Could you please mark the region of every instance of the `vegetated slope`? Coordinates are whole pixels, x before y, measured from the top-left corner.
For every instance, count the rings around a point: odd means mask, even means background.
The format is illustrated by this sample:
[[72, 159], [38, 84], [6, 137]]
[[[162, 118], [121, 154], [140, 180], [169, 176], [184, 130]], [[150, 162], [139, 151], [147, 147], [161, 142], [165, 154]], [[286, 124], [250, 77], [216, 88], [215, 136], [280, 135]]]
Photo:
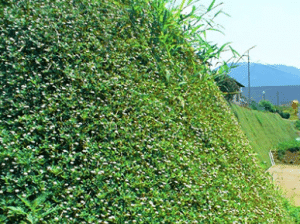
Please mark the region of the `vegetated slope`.
[[[235, 221], [251, 223], [274, 223], [283, 221], [288, 216], [282, 205], [283, 196], [270, 184], [270, 178], [258, 164], [253, 150], [238, 125], [237, 121], [214, 82], [200, 64], [195, 71], [191, 64], [197, 60], [191, 56], [187, 43], [180, 39], [180, 29], [175, 27], [164, 30], [175, 36], [182, 49], [173, 52], [170, 59], [159, 37], [162, 32], [158, 22], [159, 16], [154, 2], [147, 4], [143, 1], [134, 6], [132, 2], [110, 1], [63, 1], [57, 2], [19, 1], [4, 4], [4, 17], [0, 19], [1, 29], [0, 49], [1, 61], [1, 85], [0, 116], [1, 135], [0, 156], [1, 163], [0, 176], [1, 195], [0, 217], [1, 223], [20, 223], [26, 220], [32, 223], [89, 223], [101, 221], [100, 223], [204, 223], [231, 223]], [[169, 78], [164, 77], [169, 70]]]
[[290, 141], [295, 139], [298, 135], [294, 123], [289, 120], [284, 119], [277, 113], [273, 113], [265, 111], [251, 110], [250, 109], [241, 107], [230, 102], [229, 106], [237, 119], [241, 129], [249, 141], [252, 148], [257, 154], [258, 161], [262, 168], [266, 170], [271, 167], [271, 163], [269, 155], [269, 150], [275, 150], [278, 144], [284, 141]]

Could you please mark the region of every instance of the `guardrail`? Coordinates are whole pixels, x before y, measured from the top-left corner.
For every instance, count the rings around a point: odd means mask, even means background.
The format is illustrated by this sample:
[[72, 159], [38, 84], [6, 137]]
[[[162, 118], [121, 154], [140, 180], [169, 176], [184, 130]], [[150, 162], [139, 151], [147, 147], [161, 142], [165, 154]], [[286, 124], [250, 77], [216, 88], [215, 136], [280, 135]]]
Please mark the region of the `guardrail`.
[[271, 161], [272, 166], [275, 165], [275, 164], [271, 150], [270, 149], [269, 154]]
[[268, 170], [264, 171], [267, 172], [271, 167], [275, 165], [275, 164], [271, 150], [269, 151], [269, 155], [271, 162], [271, 166]]

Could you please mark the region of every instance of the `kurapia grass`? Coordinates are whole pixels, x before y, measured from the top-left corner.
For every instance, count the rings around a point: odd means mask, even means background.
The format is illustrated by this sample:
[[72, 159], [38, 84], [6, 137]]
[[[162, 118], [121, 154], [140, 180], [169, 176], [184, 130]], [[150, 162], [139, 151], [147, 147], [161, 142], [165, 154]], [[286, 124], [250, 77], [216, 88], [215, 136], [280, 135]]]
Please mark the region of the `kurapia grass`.
[[[271, 182], [271, 178], [259, 165], [254, 152], [214, 80], [215, 76], [221, 75], [229, 71], [226, 63], [214, 74], [207, 63], [209, 59], [218, 58], [225, 45], [218, 49], [211, 46], [197, 34], [184, 30], [182, 25], [188, 25], [189, 18], [181, 13], [184, 3], [177, 9], [167, 10], [164, 1], [103, 0], [59, 1], [20, 1], [1, 2], [0, 33], [0, 89], [0, 141], [0, 223], [196, 223], [291, 223], [282, 193]], [[198, 49], [192, 48], [192, 38], [198, 43]], [[214, 2], [207, 8], [207, 13], [214, 9]], [[201, 20], [202, 16], [194, 17]]]

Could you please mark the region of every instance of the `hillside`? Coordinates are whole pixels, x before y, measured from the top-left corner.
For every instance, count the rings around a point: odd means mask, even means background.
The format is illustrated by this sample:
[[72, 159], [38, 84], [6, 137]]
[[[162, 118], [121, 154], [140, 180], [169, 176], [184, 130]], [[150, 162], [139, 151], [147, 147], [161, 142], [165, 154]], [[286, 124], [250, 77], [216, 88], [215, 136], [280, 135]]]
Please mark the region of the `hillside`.
[[263, 169], [266, 170], [271, 167], [271, 163], [269, 155], [269, 150], [275, 150], [278, 144], [284, 141], [289, 141], [299, 137], [298, 130], [296, 129], [294, 124], [295, 120], [285, 119], [281, 118], [279, 114], [266, 111], [262, 111], [252, 110], [234, 104], [230, 104], [231, 109], [237, 119], [241, 129], [245, 135], [249, 142], [251, 146], [257, 155], [258, 160]]
[[270, 150], [275, 151], [278, 149], [277, 144], [286, 141], [291, 141], [300, 136], [300, 131], [295, 128], [295, 122], [299, 118], [293, 114], [293, 110], [290, 105], [280, 107], [282, 111], [290, 113], [291, 117], [288, 119], [282, 119], [276, 112], [276, 114], [265, 111], [260, 111], [252, 110], [246, 107], [241, 107], [231, 103], [228, 104], [238, 121], [239, 125], [255, 152], [260, 165], [265, 171], [271, 174], [275, 184], [281, 189], [284, 196], [288, 200], [290, 213], [297, 220], [296, 223], [300, 223], [300, 195], [299, 180], [300, 166], [282, 163], [276, 161], [275, 154], [272, 155], [276, 164], [272, 166], [269, 154]]
[[[268, 86], [283, 86], [296, 85], [300, 85], [300, 69], [291, 66], [281, 65], [266, 65], [259, 63], [250, 63], [250, 75], [251, 73], [250, 79], [251, 87]], [[247, 87], [248, 85], [248, 63], [244, 62], [237, 63], [238, 67], [234, 68], [230, 71], [229, 76], [235, 79], [242, 84]]]
[[[270, 183], [272, 177], [259, 165], [259, 161], [255, 156], [256, 151], [244, 134], [234, 114], [224, 99], [204, 61], [195, 55], [188, 39], [192, 37], [188, 31], [182, 32], [182, 16], [165, 9], [163, 1], [94, 1], [90, 0], [74, 1], [25, 1], [1, 1], [0, 34], [0, 52], [2, 64], [0, 70], [0, 124], [0, 165], [0, 223], [107, 223], [292, 223], [282, 192]], [[292, 131], [285, 125], [287, 133], [286, 138]]]

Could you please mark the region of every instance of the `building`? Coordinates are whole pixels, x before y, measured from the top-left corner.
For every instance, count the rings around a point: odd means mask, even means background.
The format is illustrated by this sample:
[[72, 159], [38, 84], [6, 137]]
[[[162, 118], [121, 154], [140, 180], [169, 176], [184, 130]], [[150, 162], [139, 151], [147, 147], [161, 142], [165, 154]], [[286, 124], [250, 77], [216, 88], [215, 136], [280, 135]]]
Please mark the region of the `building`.
[[[237, 105], [241, 106], [241, 105], [246, 103], [244, 99], [241, 98], [242, 92], [242, 90], [240, 89], [238, 94], [235, 94], [233, 98], [233, 101], [232, 102]], [[245, 87], [245, 86], [235, 80], [234, 80], [239, 87], [242, 88], [240, 87]]]

